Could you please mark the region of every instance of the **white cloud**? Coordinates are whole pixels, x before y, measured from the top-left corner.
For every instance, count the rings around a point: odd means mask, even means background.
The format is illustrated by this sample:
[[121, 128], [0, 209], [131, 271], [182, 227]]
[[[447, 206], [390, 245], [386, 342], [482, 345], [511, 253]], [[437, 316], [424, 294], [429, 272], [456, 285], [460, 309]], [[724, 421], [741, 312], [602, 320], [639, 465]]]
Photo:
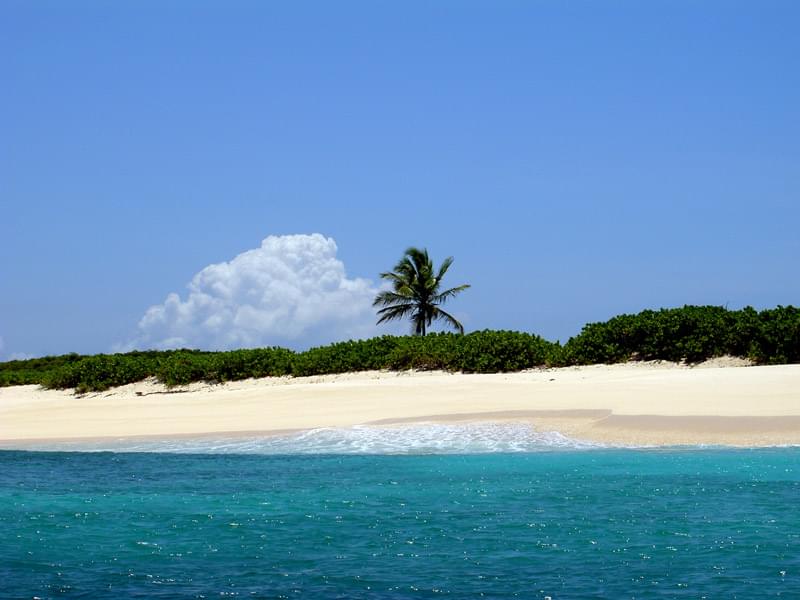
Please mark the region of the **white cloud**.
[[371, 303], [378, 290], [371, 280], [359, 278], [351, 279], [346, 276], [344, 264], [336, 258], [337, 247], [334, 240], [318, 234], [266, 237], [259, 248], [246, 251], [227, 262], [209, 265], [194, 276], [188, 287], [188, 294], [184, 300], [176, 293], [170, 293], [162, 304], [150, 307], [139, 322], [136, 339], [115, 349], [185, 347], [215, 349], [279, 345], [293, 347], [302, 347], [353, 338], [370, 337], [379, 333], [375, 325], [376, 318]]

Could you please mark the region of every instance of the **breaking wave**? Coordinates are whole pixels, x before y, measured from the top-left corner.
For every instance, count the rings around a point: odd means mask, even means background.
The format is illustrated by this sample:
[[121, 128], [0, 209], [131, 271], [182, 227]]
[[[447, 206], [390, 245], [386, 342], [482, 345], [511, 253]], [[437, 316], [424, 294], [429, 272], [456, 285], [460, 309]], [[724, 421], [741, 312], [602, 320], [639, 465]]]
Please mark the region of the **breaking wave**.
[[556, 450], [583, 450], [607, 447], [605, 445], [572, 439], [554, 431], [538, 431], [529, 425], [518, 423], [482, 423], [478, 424], [422, 424], [395, 426], [357, 426], [345, 428], [320, 428], [287, 435], [239, 436], [232, 434], [173, 439], [157, 439], [127, 438], [123, 439], [51, 443], [25, 448], [34, 450], [193, 453], [202, 454], [336, 454], [357, 455], [380, 454], [404, 455], [427, 454], [470, 454], [538, 452]]

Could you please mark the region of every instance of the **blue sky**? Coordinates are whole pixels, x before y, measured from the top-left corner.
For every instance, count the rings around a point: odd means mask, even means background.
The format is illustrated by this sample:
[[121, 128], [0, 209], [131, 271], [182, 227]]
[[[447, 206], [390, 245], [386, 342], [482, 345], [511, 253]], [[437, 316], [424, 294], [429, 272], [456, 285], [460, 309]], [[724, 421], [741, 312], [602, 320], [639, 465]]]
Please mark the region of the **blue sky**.
[[[762, 307], [800, 303], [797, 258], [800, 254], [800, 36], [800, 5], [794, 1], [422, 2], [27, 2], [7, 0], [0, 7], [0, 228], [0, 357], [109, 350], [137, 344], [165, 343], [171, 312], [162, 312], [160, 329], [143, 331], [141, 321], [150, 307], [165, 307], [169, 293], [179, 294], [175, 310], [192, 310], [189, 282], [207, 266], [222, 263], [263, 270], [295, 238], [279, 238], [248, 267], [236, 256], [259, 248], [266, 237], [320, 233], [336, 245], [316, 244], [308, 264], [330, 266], [340, 285], [357, 287], [343, 304], [363, 302], [408, 245], [427, 246], [436, 261], [453, 254], [449, 283], [474, 286], [449, 306], [469, 330], [491, 328], [525, 330], [564, 341], [585, 323], [627, 312], [688, 303]], [[274, 335], [261, 312], [238, 340], [302, 346], [370, 332], [371, 315], [310, 315], [311, 329]], [[241, 308], [248, 281], [268, 282], [270, 269], [247, 273], [223, 309]], [[290, 293], [281, 306], [293, 321], [298, 310]], [[208, 347], [223, 344], [210, 335], [187, 340]], [[215, 319], [213, 302], [191, 319]]]

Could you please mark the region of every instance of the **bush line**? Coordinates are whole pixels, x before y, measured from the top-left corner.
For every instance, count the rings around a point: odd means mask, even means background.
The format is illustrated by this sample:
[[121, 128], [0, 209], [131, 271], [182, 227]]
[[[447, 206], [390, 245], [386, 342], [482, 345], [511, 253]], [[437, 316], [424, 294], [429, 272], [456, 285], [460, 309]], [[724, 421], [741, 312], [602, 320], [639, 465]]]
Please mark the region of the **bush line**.
[[341, 342], [300, 352], [276, 347], [215, 352], [193, 350], [137, 351], [121, 354], [83, 356], [74, 354], [0, 363], [0, 386], [36, 384], [55, 389], [75, 388], [76, 392], [99, 391], [153, 377], [170, 387], [198, 381], [219, 382], [271, 376], [302, 376], [374, 370], [438, 369], [471, 373], [489, 373], [517, 371], [527, 368], [625, 362], [631, 360], [667, 360], [694, 363], [725, 354], [747, 358], [758, 364], [800, 363], [800, 309], [788, 305], [758, 312], [749, 307], [736, 311], [714, 306], [686, 306], [676, 309], [646, 310], [634, 315], [620, 315], [605, 322], [588, 324], [564, 345], [548, 341], [536, 335], [510, 331], [480, 331], [467, 334], [439, 333], [422, 336], [385, 336], [364, 340]]

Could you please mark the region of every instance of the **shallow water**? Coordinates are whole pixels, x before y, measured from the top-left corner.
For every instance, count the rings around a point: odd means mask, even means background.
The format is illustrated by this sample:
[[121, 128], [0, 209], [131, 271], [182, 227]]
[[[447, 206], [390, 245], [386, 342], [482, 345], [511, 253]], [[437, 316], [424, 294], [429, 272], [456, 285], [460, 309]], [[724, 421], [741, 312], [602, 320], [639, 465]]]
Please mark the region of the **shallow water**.
[[463, 454], [326, 454], [308, 455], [0, 451], [0, 597], [152, 597], [345, 598], [510, 597], [533, 598], [727, 598], [800, 597], [800, 449], [731, 450], [727, 449], [551, 449], [546, 452]]
[[601, 444], [572, 439], [554, 431], [537, 431], [527, 423], [424, 424], [380, 427], [376, 426], [357, 426], [345, 428], [320, 428], [287, 435], [264, 436], [230, 435], [209, 435], [181, 437], [176, 439], [160, 438], [128, 438], [35, 443], [27, 445], [25, 449], [34, 450], [195, 453], [266, 454], [461, 454], [531, 452], [571, 449], [585, 449], [606, 447]]

